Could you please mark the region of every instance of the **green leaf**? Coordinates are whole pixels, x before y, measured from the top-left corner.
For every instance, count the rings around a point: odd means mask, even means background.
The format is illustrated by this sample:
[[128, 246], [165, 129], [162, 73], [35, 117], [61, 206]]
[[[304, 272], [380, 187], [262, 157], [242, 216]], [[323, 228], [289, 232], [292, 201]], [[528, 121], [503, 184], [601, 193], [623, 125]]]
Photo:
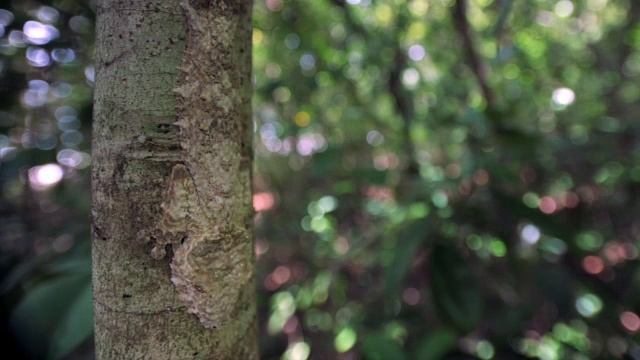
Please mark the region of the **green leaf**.
[[365, 338], [362, 344], [362, 354], [366, 360], [404, 360], [408, 358], [401, 346], [396, 342], [384, 335], [380, 334], [372, 334]]
[[434, 299], [443, 317], [459, 330], [463, 332], [467, 332], [475, 328], [482, 318], [484, 306], [484, 300], [479, 285], [479, 281], [474, 275], [466, 260], [452, 247], [436, 246], [431, 254], [431, 282]]
[[91, 287], [90, 276], [86, 274], [70, 274], [62, 276], [58, 276], [40, 284], [27, 293], [20, 303], [14, 309], [10, 317], [10, 326], [22, 341], [24, 348], [37, 358], [57, 359], [71, 351], [91, 334], [93, 321]]
[[402, 282], [412, 262], [414, 256], [420, 244], [427, 239], [427, 237], [432, 228], [431, 222], [424, 219], [420, 219], [410, 223], [400, 231], [398, 237], [392, 261], [385, 269], [384, 275], [385, 287], [385, 293], [389, 298], [399, 293]]
[[63, 275], [78, 274], [91, 275], [91, 262], [90, 247], [85, 246], [90, 243], [88, 240], [80, 243], [71, 251], [60, 257], [56, 257], [51, 253], [46, 253], [42, 255], [30, 258], [26, 258], [17, 264], [3, 280], [0, 284], [0, 293], [6, 293], [14, 290], [20, 287], [24, 290], [28, 290], [31, 287], [38, 284], [43, 281], [47, 281], [51, 278]]
[[431, 333], [425, 336], [422, 341], [416, 352], [416, 359], [425, 360], [437, 360], [442, 358], [443, 356], [456, 347], [456, 342], [458, 338], [458, 334], [452, 329], [443, 329]]
[[88, 337], [93, 333], [93, 300], [91, 283], [89, 282], [80, 292], [76, 299], [70, 303], [67, 312], [59, 323], [51, 341], [49, 356], [50, 359], [58, 359], [65, 355], [78, 346]]
[[89, 255], [85, 257], [74, 258], [72, 257], [66, 257], [52, 264], [46, 268], [46, 272], [47, 271], [54, 273], [63, 273], [86, 274], [91, 274], [91, 259]]

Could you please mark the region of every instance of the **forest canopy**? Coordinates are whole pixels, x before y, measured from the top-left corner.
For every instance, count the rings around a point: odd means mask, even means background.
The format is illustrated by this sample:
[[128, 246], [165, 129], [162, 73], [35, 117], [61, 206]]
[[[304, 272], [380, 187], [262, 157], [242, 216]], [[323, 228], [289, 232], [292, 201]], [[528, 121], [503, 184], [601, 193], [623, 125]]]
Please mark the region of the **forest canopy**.
[[[640, 358], [640, 268], [638, 264], [640, 198], [640, 2], [631, 0], [259, 0], [254, 3], [253, 58], [253, 116], [255, 144], [254, 196], [258, 295], [262, 358], [269, 359], [547, 359]], [[15, 1], [0, 6], [0, 284], [4, 345], [34, 358], [85, 358], [92, 350], [90, 231], [91, 102], [92, 98], [95, 4], [85, 0]]]

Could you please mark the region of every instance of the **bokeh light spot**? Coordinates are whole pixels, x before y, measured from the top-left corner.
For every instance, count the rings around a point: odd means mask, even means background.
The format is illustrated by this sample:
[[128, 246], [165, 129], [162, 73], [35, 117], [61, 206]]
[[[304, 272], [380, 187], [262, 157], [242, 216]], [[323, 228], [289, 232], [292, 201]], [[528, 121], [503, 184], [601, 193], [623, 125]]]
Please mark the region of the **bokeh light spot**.
[[14, 14], [9, 11], [4, 9], [0, 9], [0, 26], [6, 27], [12, 23], [14, 19]]
[[600, 257], [591, 255], [585, 257], [582, 262], [583, 268], [585, 271], [589, 273], [594, 275], [599, 274], [604, 270], [604, 263], [602, 259]]
[[527, 243], [532, 245], [536, 243], [537, 243], [540, 238], [541, 235], [539, 229], [535, 226], [530, 224], [525, 226], [524, 226], [521, 232], [521, 237], [523, 241]]
[[504, 257], [507, 253], [507, 251], [506, 244], [502, 241], [498, 239], [492, 239], [489, 243], [489, 249], [494, 256], [499, 257]]
[[300, 38], [297, 34], [293, 33], [289, 33], [291, 34], [286, 35], [284, 41], [286, 47], [292, 50], [296, 49], [299, 47], [300, 43]]
[[274, 100], [280, 103], [286, 103], [291, 97], [291, 93], [289, 89], [286, 87], [282, 86], [277, 88], [273, 91], [273, 96]]
[[419, 45], [414, 45], [409, 48], [408, 53], [409, 58], [414, 61], [418, 61], [422, 60], [425, 56], [426, 52], [423, 46]]
[[570, 16], [573, 12], [574, 10], [574, 6], [572, 2], [568, 0], [562, 0], [555, 4], [554, 11], [558, 17], [562, 17], [562, 18]]
[[57, 153], [57, 160], [59, 164], [77, 169], [82, 169], [90, 166], [91, 162], [91, 157], [89, 154], [71, 149], [64, 149]]
[[343, 237], [337, 237], [335, 241], [333, 247], [334, 251], [338, 254], [342, 255], [346, 254], [349, 250], [350, 248], [350, 244], [347, 238]]
[[252, 37], [252, 41], [253, 45], [258, 45], [262, 42], [263, 36], [263, 34], [261, 30], [256, 28], [253, 29]]
[[257, 193], [253, 195], [253, 205], [254, 209], [258, 212], [266, 211], [270, 209], [274, 206], [275, 199], [272, 193], [266, 192], [260, 192], [262, 193]]
[[411, 88], [415, 87], [418, 83], [420, 79], [420, 75], [418, 71], [416, 69], [410, 68], [405, 70], [402, 74], [402, 81], [405, 86], [409, 88]]
[[485, 340], [482, 340], [477, 343], [475, 351], [476, 351], [476, 355], [482, 359], [491, 359], [493, 358], [495, 354], [495, 350], [493, 346], [490, 342]]
[[420, 301], [421, 297], [420, 292], [415, 288], [411, 287], [405, 289], [402, 294], [402, 298], [405, 303], [411, 306], [413, 306], [417, 305]]
[[306, 71], [311, 71], [315, 69], [316, 61], [314, 56], [310, 54], [305, 54], [301, 56], [299, 63], [302, 69]]
[[93, 83], [95, 80], [95, 69], [93, 65], [92, 65], [85, 67], [85, 76], [88, 82]]
[[368, 143], [373, 146], [377, 146], [381, 145], [384, 141], [384, 136], [380, 132], [376, 130], [373, 130], [368, 132], [366, 137], [367, 143]]
[[40, 21], [47, 23], [54, 23], [58, 21], [59, 17], [59, 12], [55, 8], [48, 6], [41, 6], [38, 10], [37, 12], [37, 16]]
[[310, 116], [307, 112], [301, 111], [296, 114], [294, 120], [295, 124], [300, 127], [305, 127], [309, 125], [311, 121], [311, 117]]
[[26, 57], [30, 65], [37, 67], [42, 67], [46, 66], [50, 64], [50, 58], [49, 53], [45, 50], [41, 48], [37, 47], [29, 47], [26, 52]]
[[634, 313], [629, 311], [625, 311], [627, 312], [623, 312], [620, 316], [620, 321], [624, 328], [632, 332], [637, 332], [640, 328], [640, 319], [637, 314]]
[[23, 32], [18, 30], [14, 30], [9, 33], [8, 41], [9, 40], [10, 45], [14, 46], [15, 47], [22, 47], [26, 46], [26, 41], [25, 36]]
[[484, 169], [480, 169], [475, 172], [473, 176], [473, 180], [476, 185], [483, 186], [488, 184], [490, 180], [490, 176], [488, 172]]
[[570, 88], [562, 87], [564, 88], [559, 88], [553, 91], [552, 100], [554, 103], [563, 107], [567, 106], [571, 104], [575, 101], [575, 93]]
[[69, 63], [75, 60], [75, 54], [73, 50], [71, 49], [59, 48], [52, 50], [52, 56], [54, 60], [60, 63]]
[[305, 360], [309, 358], [310, 352], [310, 346], [305, 342], [296, 342], [291, 344], [283, 355], [282, 359], [287, 360]]
[[281, 72], [281, 68], [278, 64], [272, 63], [270, 63], [265, 66], [265, 73], [269, 78], [274, 79], [278, 78], [280, 76]]
[[575, 303], [576, 309], [582, 316], [587, 317], [591, 317], [595, 315], [601, 311], [603, 306], [602, 300], [594, 294], [586, 294], [579, 297], [578, 298]]
[[540, 203], [540, 197], [536, 194], [532, 192], [528, 192], [524, 194], [522, 199], [524, 204], [528, 207], [534, 209], [539, 207]]
[[447, 206], [448, 204], [448, 198], [447, 194], [443, 191], [442, 190], [438, 190], [432, 195], [431, 199], [434, 205], [439, 208], [443, 208]]
[[55, 164], [44, 164], [46, 165], [36, 166], [31, 168], [28, 172], [29, 182], [31, 187], [37, 190], [44, 190], [49, 188], [55, 185], [62, 180], [64, 173], [62, 169], [59, 165]]
[[543, 213], [547, 214], [551, 214], [557, 210], [557, 205], [555, 201], [552, 197], [548, 196], [547, 196], [540, 198], [539, 208]]
[[86, 17], [81, 15], [76, 15], [78, 16], [73, 16], [69, 21], [69, 26], [76, 32], [85, 34], [90, 32], [92, 27], [92, 21]]
[[26, 21], [23, 27], [23, 32], [30, 43], [38, 45], [42, 45], [46, 44], [59, 36], [59, 31], [54, 27], [50, 25], [46, 25], [36, 21]]
[[266, 5], [269, 10], [273, 12], [276, 12], [282, 9], [284, 5], [282, 0], [266, 0]]
[[348, 351], [355, 345], [357, 338], [357, 334], [353, 328], [349, 327], [345, 327], [338, 333], [335, 339], [334, 344], [337, 351], [341, 353]]

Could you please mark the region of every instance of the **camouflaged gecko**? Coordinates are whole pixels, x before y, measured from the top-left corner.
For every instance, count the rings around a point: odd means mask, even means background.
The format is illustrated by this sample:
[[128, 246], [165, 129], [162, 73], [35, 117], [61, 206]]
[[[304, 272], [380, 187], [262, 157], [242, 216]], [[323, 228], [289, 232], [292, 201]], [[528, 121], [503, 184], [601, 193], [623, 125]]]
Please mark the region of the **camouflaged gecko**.
[[161, 219], [151, 230], [139, 234], [142, 238], [151, 240], [155, 243], [150, 255], [158, 261], [172, 252], [171, 268], [172, 274], [171, 280], [175, 286], [179, 297], [187, 306], [189, 312], [195, 314], [206, 328], [215, 328], [225, 323], [234, 312], [240, 284], [246, 283], [252, 272], [247, 272], [247, 260], [243, 253], [248, 240], [244, 232], [238, 228], [222, 226], [207, 228], [210, 222], [203, 211], [193, 180], [185, 165], [178, 164], [173, 169], [165, 197], [166, 201], [162, 205], [163, 214]]
[[[222, 2], [217, 13], [205, 12], [201, 16], [188, 0], [181, 0], [188, 26], [188, 40], [182, 64], [178, 87], [174, 91], [177, 95], [177, 109], [182, 151], [183, 162], [174, 166], [163, 198], [161, 219], [150, 229], [144, 230], [138, 235], [145, 242], [153, 242], [152, 256], [155, 260], [170, 256], [171, 278], [180, 299], [205, 327], [211, 329], [222, 326], [242, 312], [240, 299], [252, 290], [253, 250], [248, 231], [236, 224], [243, 224], [241, 212], [235, 208], [242, 206], [243, 184], [239, 175], [241, 159], [239, 139], [242, 135], [242, 98], [239, 93], [238, 74], [233, 23], [229, 18], [237, 13]], [[215, 29], [227, 29], [221, 33]]]

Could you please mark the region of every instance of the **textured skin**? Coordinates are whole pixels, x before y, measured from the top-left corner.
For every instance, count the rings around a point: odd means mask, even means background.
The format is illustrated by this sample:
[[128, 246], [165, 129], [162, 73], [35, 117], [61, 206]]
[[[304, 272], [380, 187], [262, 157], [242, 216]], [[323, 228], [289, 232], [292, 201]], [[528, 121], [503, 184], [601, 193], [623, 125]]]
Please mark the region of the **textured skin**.
[[251, 258], [246, 256], [249, 240], [242, 229], [226, 222], [210, 228], [211, 222], [202, 206], [196, 187], [185, 165], [179, 164], [174, 167], [165, 196], [166, 201], [162, 204], [163, 214], [161, 219], [150, 232], [142, 232], [141, 237], [145, 240], [150, 239], [155, 243], [150, 255], [157, 260], [164, 258], [168, 251], [173, 252], [171, 261], [172, 281], [177, 289], [179, 298], [187, 305], [189, 312], [195, 314], [206, 328], [215, 328], [227, 322], [240, 309], [235, 309], [242, 291], [242, 286], [251, 280]]
[[[171, 279], [181, 299], [206, 328], [212, 329], [223, 325], [242, 311], [238, 306], [252, 281], [253, 269], [252, 243], [245, 229], [245, 219], [237, 204], [241, 203], [242, 180], [239, 175], [242, 164], [242, 133], [243, 99], [238, 89], [243, 89], [242, 79], [233, 75], [239, 73], [234, 47], [235, 21], [240, 3], [224, 2], [217, 4], [222, 10], [217, 12], [198, 12], [194, 6], [209, 6], [205, 3], [195, 4], [182, 0], [181, 4], [186, 14], [189, 34], [178, 87], [174, 90], [178, 98], [176, 108], [179, 120], [175, 123], [180, 129], [182, 163], [174, 166], [162, 204], [162, 216], [152, 229], [144, 231], [140, 234], [144, 241], [155, 242], [150, 255], [159, 260], [171, 253]], [[214, 29], [226, 29], [222, 34]]]

